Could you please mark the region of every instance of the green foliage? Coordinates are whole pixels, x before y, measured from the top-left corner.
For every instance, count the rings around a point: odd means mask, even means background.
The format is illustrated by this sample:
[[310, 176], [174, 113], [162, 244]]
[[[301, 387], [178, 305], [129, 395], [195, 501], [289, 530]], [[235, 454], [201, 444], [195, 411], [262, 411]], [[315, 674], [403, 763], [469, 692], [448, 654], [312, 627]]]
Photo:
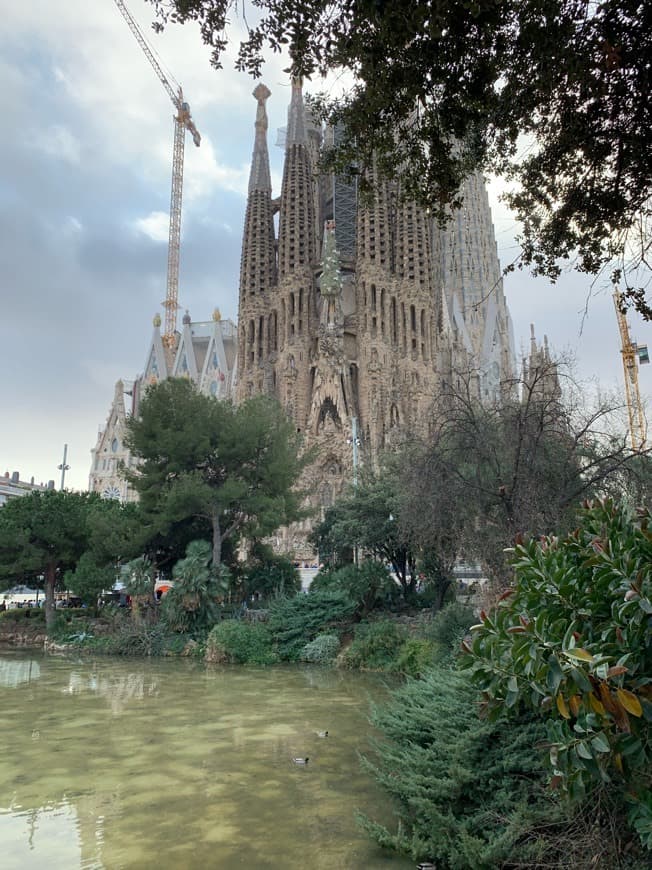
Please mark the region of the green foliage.
[[185, 633], [194, 633], [204, 631], [212, 626], [218, 621], [220, 614], [218, 599], [224, 595], [229, 586], [228, 572], [225, 566], [221, 564], [216, 571], [211, 565], [211, 548], [207, 541], [193, 541], [188, 544], [185, 558], [177, 562], [173, 570], [174, 585], [163, 598], [160, 607], [162, 617], [167, 626], [174, 631]]
[[43, 608], [19, 608], [0, 612], [0, 620], [8, 621], [22, 621], [28, 619], [41, 622], [45, 621], [45, 613]]
[[359, 484], [327, 511], [323, 521], [315, 527], [311, 536], [311, 541], [326, 564], [337, 565], [336, 555], [356, 547], [372, 554], [380, 561], [391, 565], [401, 586], [405, 598], [413, 598], [416, 588], [416, 553], [401, 524], [397, 520], [398, 508], [399, 474], [394, 462], [388, 458], [383, 468], [377, 474], [369, 471], [360, 478]]
[[141, 556], [121, 566], [121, 577], [128, 595], [133, 597], [152, 596], [153, 594], [155, 582], [155, 573], [154, 566], [150, 559], [146, 556]]
[[423, 677], [430, 668], [432, 668], [438, 656], [439, 650], [436, 644], [429, 640], [422, 638], [410, 637], [403, 643], [398, 652], [393, 668], [400, 673], [415, 679]]
[[278, 661], [278, 656], [274, 650], [271, 633], [265, 625], [258, 623], [249, 623], [239, 620], [226, 620], [214, 626], [207, 637], [207, 660], [212, 661], [221, 661], [238, 664], [249, 664], [264, 665], [273, 664]]
[[304, 646], [300, 654], [300, 659], [303, 661], [318, 664], [327, 664], [332, 662], [336, 657], [339, 651], [340, 645], [340, 641], [338, 636], [334, 634], [322, 634], [317, 636], [314, 640]]
[[165, 655], [168, 643], [168, 635], [166, 627], [162, 622], [154, 623], [147, 623], [139, 620], [121, 619], [114, 626], [112, 633], [103, 640], [103, 650], [108, 654], [120, 656], [132, 656], [157, 657]]
[[95, 607], [102, 592], [113, 588], [116, 577], [116, 571], [114, 567], [100, 567], [90, 552], [85, 552], [80, 558], [74, 571], [68, 571], [65, 575], [65, 583], [66, 587], [88, 605]]
[[440, 648], [442, 655], [451, 656], [459, 651], [460, 644], [472, 625], [476, 622], [475, 614], [472, 608], [460, 602], [451, 602], [435, 615], [427, 631], [427, 636], [435, 642]]
[[293, 488], [308, 457], [299, 458], [299, 436], [278, 403], [266, 397], [259, 396], [237, 405], [200, 394], [188, 379], [169, 379], [149, 389], [141, 404], [139, 417], [130, 417], [126, 442], [134, 455], [141, 460], [136, 471], [125, 471], [125, 475], [140, 494], [144, 517], [154, 533], [164, 534], [169, 530], [194, 518], [210, 523], [212, 531], [212, 561], [215, 568], [221, 563], [223, 542], [245, 535], [264, 538], [281, 525], [299, 519], [301, 496]]
[[246, 566], [243, 577], [246, 596], [256, 593], [262, 598], [266, 599], [273, 595], [293, 595], [301, 590], [301, 582], [299, 572], [290, 559], [284, 556], [274, 554], [271, 548], [258, 546], [254, 553], [254, 558], [251, 563]]
[[303, 648], [320, 634], [337, 632], [348, 626], [356, 610], [356, 605], [342, 592], [316, 592], [277, 600], [270, 604], [268, 625], [279, 653], [282, 660], [295, 661], [299, 659]]
[[553, 783], [577, 798], [594, 782], [616, 782], [634, 790], [652, 784], [652, 535], [649, 528], [649, 512], [644, 510], [635, 518], [609, 501], [585, 505], [579, 517], [579, 527], [564, 539], [550, 538], [519, 544], [514, 551], [515, 587], [507, 591], [491, 613], [482, 613], [482, 623], [474, 627], [472, 644], [462, 662], [483, 694], [485, 711], [491, 716], [529, 706], [546, 718]]
[[88, 517], [93, 508], [100, 500], [98, 496], [60, 491], [49, 490], [44, 492], [35, 491], [23, 497], [10, 500], [0, 511], [0, 577], [7, 578], [43, 574], [45, 578], [46, 621], [49, 631], [54, 615], [54, 592], [56, 584], [62, 580], [65, 570], [73, 568], [89, 545]]
[[340, 591], [344, 593], [357, 605], [359, 612], [365, 615], [375, 608], [392, 600], [397, 592], [397, 587], [385, 566], [377, 561], [365, 560], [359, 566], [353, 565], [347, 565], [338, 569], [329, 571], [320, 571], [313, 580], [311, 586], [311, 594], [320, 591]]
[[377, 670], [385, 670], [392, 669], [407, 638], [407, 629], [393, 620], [380, 620], [375, 622], [361, 623], [355, 627], [355, 636], [353, 641], [343, 654], [341, 660], [345, 667]]
[[[358, 176], [361, 190], [369, 192], [371, 167], [391, 181], [402, 167], [401, 190], [408, 199], [416, 198], [442, 221], [451, 215], [450, 202], [460, 205], [460, 184], [473, 168], [494, 170], [510, 181], [508, 201], [522, 224], [522, 261], [554, 279], [561, 273], [560, 259], [573, 260], [580, 271], [597, 274], [608, 264], [628, 258], [627, 239], [635, 249], [634, 265], [645, 263], [652, 184], [648, 147], [649, 99], [650, 13], [647, 4], [617, 0], [589, 3], [572, 0], [507, 0], [488, 2], [414, 0], [410, 4], [258, 0], [259, 18], [248, 28], [235, 65], [260, 79], [264, 56], [286, 49], [291, 57], [291, 74], [311, 78], [346, 69], [354, 82], [342, 96], [326, 91], [317, 102], [324, 117], [344, 131], [341, 143], [326, 156], [329, 168]], [[197, 21], [217, 68], [234, 32], [234, 0], [151, 0], [161, 21]], [[652, 317], [644, 286], [629, 288], [633, 302], [647, 319]], [[519, 146], [523, 135], [529, 140], [526, 150]]]
[[543, 763], [532, 747], [546, 735], [543, 725], [535, 721], [489, 723], [478, 720], [472, 685], [464, 677], [447, 670], [430, 670], [422, 681], [411, 681], [393, 693], [389, 705], [374, 710], [372, 721], [385, 740], [375, 744], [376, 758], [365, 760], [365, 766], [397, 801], [399, 824], [395, 833], [363, 816], [361, 823], [377, 842], [420, 861], [432, 861], [441, 870], [488, 870], [502, 866], [511, 858], [519, 860], [519, 866], [537, 866], [536, 859], [549, 851], [536, 827], [542, 823], [549, 825], [564, 815], [546, 791]]

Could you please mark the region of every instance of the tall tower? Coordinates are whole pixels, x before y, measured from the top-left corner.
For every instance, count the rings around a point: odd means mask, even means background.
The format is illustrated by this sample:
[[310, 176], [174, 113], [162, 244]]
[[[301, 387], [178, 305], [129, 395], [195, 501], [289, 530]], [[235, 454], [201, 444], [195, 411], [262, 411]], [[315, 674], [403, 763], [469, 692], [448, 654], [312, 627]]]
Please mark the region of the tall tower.
[[271, 305], [271, 299], [277, 280], [276, 249], [273, 215], [272, 192], [267, 141], [268, 120], [266, 110], [266, 102], [272, 92], [262, 83], [255, 88], [253, 95], [257, 102], [254, 146], [250, 174], [241, 259], [239, 309], [238, 385], [237, 392], [240, 400], [256, 393], [273, 391], [273, 369], [270, 358], [278, 349], [278, 315], [276, 307]]
[[484, 402], [499, 398], [501, 381], [513, 377], [515, 368], [515, 356], [512, 324], [503, 290], [502, 277], [488, 197], [483, 175], [476, 171], [464, 183], [461, 190], [463, 206], [455, 212], [447, 226], [438, 233], [441, 252], [441, 276], [454, 334], [473, 362], [479, 376], [480, 397]]
[[[498, 388], [501, 378], [512, 374], [509, 314], [504, 300], [487, 196], [481, 176], [471, 178], [465, 188], [465, 208], [443, 232], [420, 206], [401, 197], [400, 180], [380, 180], [373, 166], [369, 169], [373, 200], [358, 202], [356, 185], [336, 176], [317, 175], [317, 163], [323, 131], [304, 106], [301, 81], [293, 80], [289, 110], [280, 198], [272, 199], [267, 144], [266, 87], [260, 84], [253, 93], [257, 101], [256, 129], [244, 231], [240, 285], [239, 342], [237, 400], [263, 392], [277, 398], [317, 456], [302, 480], [312, 506], [324, 511], [354, 477], [352, 444], [362, 464], [374, 464], [383, 452], [408, 437], [427, 437], [434, 405], [453, 369], [476, 367], [486, 397]], [[305, 524], [284, 531], [284, 547], [301, 554], [309, 528]], [[337, 139], [337, 130], [326, 130], [326, 147]], [[278, 210], [278, 238], [274, 237], [274, 213]]]

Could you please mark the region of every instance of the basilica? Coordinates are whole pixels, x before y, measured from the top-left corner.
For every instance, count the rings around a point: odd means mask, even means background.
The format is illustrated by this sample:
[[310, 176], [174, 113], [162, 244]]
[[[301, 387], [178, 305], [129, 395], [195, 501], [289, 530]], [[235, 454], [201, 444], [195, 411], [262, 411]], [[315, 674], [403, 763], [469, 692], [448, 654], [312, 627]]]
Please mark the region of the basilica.
[[[252, 93], [256, 102], [254, 142], [242, 243], [237, 326], [215, 312], [210, 320], [195, 322], [187, 315], [171, 349], [163, 344], [157, 315], [142, 374], [129, 382], [118, 381], [106, 425], [100, 431], [92, 456], [90, 488], [108, 497], [130, 500], [133, 496], [118, 473], [120, 463], [133, 463], [122, 441], [127, 415], [138, 413], [138, 402], [146, 387], [168, 377], [190, 377], [202, 393], [239, 402], [260, 393], [276, 397], [316, 457], [303, 482], [318, 516], [357, 475], [357, 466], [370, 465], [407, 436], [427, 437], [442, 385], [460, 371], [472, 372], [478, 399], [490, 402], [499, 397], [502, 385], [515, 374], [515, 358], [512, 328], [503, 288], [491, 215], [483, 176], [477, 173], [467, 179], [462, 188], [463, 205], [443, 229], [418, 205], [402, 197], [399, 182], [371, 178], [375, 194], [370, 203], [359, 199], [355, 181], [319, 171], [319, 155], [337, 138], [337, 130], [321, 127], [304, 103], [301, 81], [294, 81], [284, 137], [285, 154], [281, 190], [273, 192], [267, 142], [269, 89], [260, 83]], [[292, 537], [278, 544], [289, 551], [296, 545]]]

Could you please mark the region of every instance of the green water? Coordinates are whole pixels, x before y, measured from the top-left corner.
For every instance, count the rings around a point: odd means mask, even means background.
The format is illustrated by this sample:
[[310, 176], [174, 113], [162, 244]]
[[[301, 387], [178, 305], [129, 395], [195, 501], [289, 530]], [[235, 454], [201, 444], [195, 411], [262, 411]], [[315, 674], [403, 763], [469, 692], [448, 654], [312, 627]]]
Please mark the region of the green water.
[[[414, 865], [379, 849], [355, 826], [354, 811], [361, 810], [389, 823], [393, 815], [383, 793], [359, 767], [357, 752], [367, 749], [371, 730], [367, 718], [370, 700], [384, 697], [381, 681], [364, 675], [312, 668], [226, 668], [190, 662], [43, 657], [30, 653], [0, 652], [0, 866], [5, 870], [97, 868], [221, 868], [309, 868], [315, 870], [406, 868]], [[304, 768], [291, 762], [296, 756], [310, 756]], [[330, 737], [322, 740], [316, 732], [327, 729]]]

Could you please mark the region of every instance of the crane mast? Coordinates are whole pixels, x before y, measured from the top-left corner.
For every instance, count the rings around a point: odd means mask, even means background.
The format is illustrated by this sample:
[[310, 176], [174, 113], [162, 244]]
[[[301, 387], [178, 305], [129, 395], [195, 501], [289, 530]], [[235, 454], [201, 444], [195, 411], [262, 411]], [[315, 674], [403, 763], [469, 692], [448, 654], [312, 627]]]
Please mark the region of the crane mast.
[[630, 436], [633, 450], [638, 451], [645, 449], [647, 434], [647, 426], [640, 394], [638, 380], [637, 358], [640, 350], [648, 350], [644, 348], [638, 348], [636, 344], [631, 341], [626, 317], [623, 310], [622, 299], [620, 292], [616, 290], [613, 295], [621, 340], [621, 352], [623, 363], [625, 390], [629, 421]]
[[185, 138], [186, 129], [191, 133], [195, 146], [199, 147], [201, 137], [192, 119], [188, 103], [184, 101], [182, 89], [178, 84], [176, 90], [168, 79], [123, 0], [114, 0], [141, 48], [169, 96], [176, 110], [174, 135], [168, 252], [166, 297], [163, 304], [165, 311], [165, 322], [163, 340], [166, 350], [170, 353], [174, 350], [177, 320], [181, 225]]

